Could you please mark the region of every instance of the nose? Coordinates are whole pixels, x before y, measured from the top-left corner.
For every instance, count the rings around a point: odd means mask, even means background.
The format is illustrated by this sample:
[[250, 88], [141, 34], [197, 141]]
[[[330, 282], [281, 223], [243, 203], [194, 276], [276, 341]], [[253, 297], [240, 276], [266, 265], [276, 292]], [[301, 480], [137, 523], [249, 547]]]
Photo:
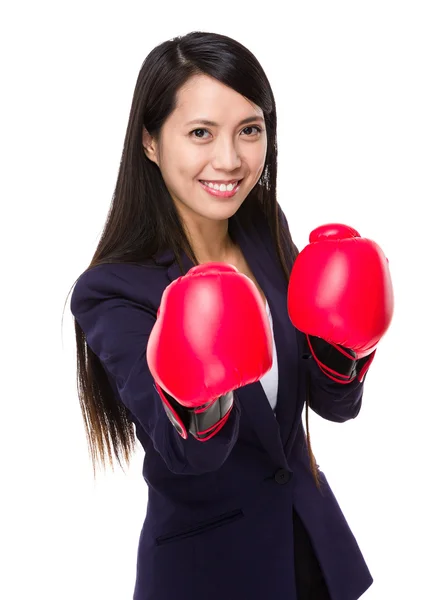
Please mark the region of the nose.
[[226, 137], [220, 136], [216, 143], [213, 145], [214, 151], [212, 162], [214, 169], [230, 172], [240, 167], [242, 163], [242, 161], [237, 148], [233, 141]]

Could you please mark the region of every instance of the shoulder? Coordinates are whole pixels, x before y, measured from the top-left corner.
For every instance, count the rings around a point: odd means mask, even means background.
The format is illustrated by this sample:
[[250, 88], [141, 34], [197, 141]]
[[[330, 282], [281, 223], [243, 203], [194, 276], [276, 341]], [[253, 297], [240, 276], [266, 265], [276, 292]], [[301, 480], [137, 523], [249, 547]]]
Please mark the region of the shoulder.
[[157, 288], [156, 283], [163, 268], [150, 264], [120, 263], [102, 263], [86, 270], [77, 278], [71, 298], [71, 311], [74, 316], [90, 308], [99, 302], [119, 298], [123, 298], [129, 300], [135, 304], [154, 306], [157, 294], [153, 294]]
[[275, 213], [277, 216], [276, 222], [277, 226], [277, 232], [275, 233], [272, 226], [272, 217], [267, 217], [262, 209], [258, 211], [256, 223], [257, 230], [264, 241], [266, 240], [268, 245], [272, 244], [275, 247], [275, 240], [282, 248], [284, 255], [290, 269], [299, 252], [291, 233], [286, 215], [281, 205], [276, 201]]
[[[253, 223], [256, 228], [261, 234], [265, 233], [272, 236], [272, 227], [271, 216], [267, 215], [262, 207], [258, 207], [254, 212], [254, 216]], [[283, 229], [288, 232], [290, 232], [287, 218], [281, 205], [276, 201], [277, 224], [279, 229]]]

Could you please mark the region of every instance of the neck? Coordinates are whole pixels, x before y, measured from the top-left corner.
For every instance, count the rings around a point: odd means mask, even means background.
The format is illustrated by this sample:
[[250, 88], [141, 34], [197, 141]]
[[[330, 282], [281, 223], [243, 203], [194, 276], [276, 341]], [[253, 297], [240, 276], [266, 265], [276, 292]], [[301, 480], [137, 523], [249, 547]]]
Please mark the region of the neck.
[[229, 262], [235, 255], [237, 251], [237, 247], [236, 245], [227, 234], [225, 238], [218, 243], [214, 242], [209, 246], [205, 246], [202, 244], [194, 243], [193, 248], [199, 263], [214, 262]]
[[203, 227], [195, 223], [186, 225], [187, 234], [194, 252], [199, 263], [214, 262], [229, 262], [229, 259], [236, 255], [238, 247], [231, 238], [228, 231], [228, 220], [225, 221], [213, 222], [209, 228], [207, 223]]

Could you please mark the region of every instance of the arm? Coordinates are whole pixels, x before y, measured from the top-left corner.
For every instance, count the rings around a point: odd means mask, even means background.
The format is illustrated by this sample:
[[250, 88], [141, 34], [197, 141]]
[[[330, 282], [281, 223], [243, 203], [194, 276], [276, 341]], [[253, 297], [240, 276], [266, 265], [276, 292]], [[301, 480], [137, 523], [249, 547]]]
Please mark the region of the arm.
[[[203, 444], [192, 436], [184, 439], [179, 435], [168, 418], [156, 389], [154, 380], [149, 370], [146, 357], [147, 342], [156, 319], [156, 307], [148, 305], [139, 280], [132, 281], [124, 265], [101, 265], [82, 274], [75, 287], [71, 301], [71, 312], [85, 334], [88, 345], [97, 356], [116, 384], [121, 400], [138, 420], [153, 442], [154, 446], [172, 472], [180, 474], [198, 474], [218, 469], [225, 461], [237, 439], [240, 415], [240, 407], [236, 401], [225, 425], [215, 436]], [[141, 270], [140, 277], [146, 276], [146, 270]]]
[[[310, 407], [321, 417], [334, 422], [343, 422], [357, 417], [361, 409], [363, 394], [363, 386], [370, 360], [365, 359], [366, 366], [364, 371], [364, 361], [355, 361], [346, 357], [335, 348], [320, 338], [309, 337], [311, 344], [316, 347], [317, 355], [323, 361], [316, 361], [308, 344], [307, 336], [300, 331], [296, 329], [300, 348], [303, 348], [302, 359], [305, 364], [305, 371], [308, 390], [307, 399]], [[278, 203], [278, 213], [280, 224], [288, 233], [291, 240], [291, 234], [286, 216]], [[293, 265], [291, 257], [287, 255], [288, 265], [291, 272]], [[327, 373], [336, 373], [338, 381], [334, 381]]]
[[[357, 417], [361, 409], [365, 376], [361, 383], [357, 377], [349, 383], [345, 384], [336, 382], [322, 372], [309, 350], [302, 358], [306, 365], [307, 383], [308, 389], [307, 400], [310, 408], [320, 416], [330, 421], [341, 423]], [[303, 345], [305, 336], [300, 335], [301, 343]]]

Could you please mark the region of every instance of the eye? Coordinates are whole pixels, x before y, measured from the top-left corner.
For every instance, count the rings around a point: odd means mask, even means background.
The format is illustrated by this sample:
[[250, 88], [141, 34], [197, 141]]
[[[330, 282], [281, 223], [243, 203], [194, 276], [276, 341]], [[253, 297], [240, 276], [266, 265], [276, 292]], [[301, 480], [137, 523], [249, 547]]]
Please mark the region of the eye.
[[196, 129], [190, 132], [190, 135], [193, 137], [197, 137], [199, 139], [203, 139], [202, 136], [192, 136], [193, 133], [198, 132], [204, 132], [204, 131], [208, 132], [208, 130], [200, 128], [201, 129]]
[[[254, 129], [258, 130], [258, 134], [260, 134], [262, 132], [262, 128], [258, 126], [246, 126], [243, 131], [248, 130]], [[246, 137], [251, 137], [251, 135], [250, 135]]]

